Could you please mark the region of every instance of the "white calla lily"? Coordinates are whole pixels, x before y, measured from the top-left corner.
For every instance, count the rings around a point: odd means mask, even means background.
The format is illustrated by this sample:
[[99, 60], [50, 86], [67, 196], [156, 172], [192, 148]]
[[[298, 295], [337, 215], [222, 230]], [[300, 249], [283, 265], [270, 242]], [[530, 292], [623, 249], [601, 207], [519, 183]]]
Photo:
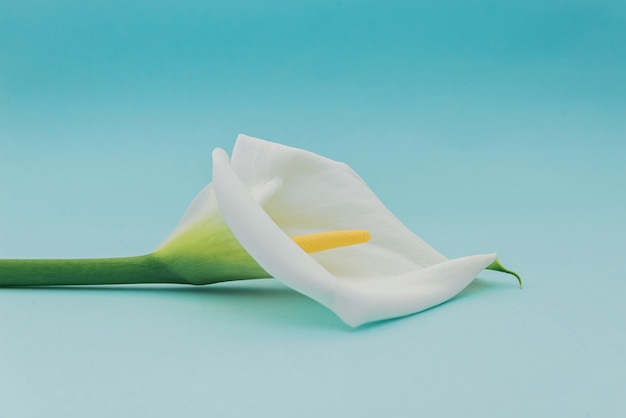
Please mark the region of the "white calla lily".
[[521, 283], [520, 277], [500, 265], [493, 253], [449, 260], [405, 227], [378, 199], [357, 174], [346, 165], [303, 150], [240, 135], [235, 145], [231, 161], [223, 149], [213, 151], [213, 182], [201, 191], [188, 208], [179, 224], [161, 246], [151, 253], [144, 256], [100, 259], [56, 260], [0, 260], [0, 286], [94, 285], [99, 284], [172, 283], [201, 285], [233, 280], [273, 277], [331, 309], [346, 323], [355, 326], [368, 322], [412, 314], [449, 300], [464, 288], [485, 268], [514, 274]]
[[[309, 152], [241, 135], [236, 142], [231, 161], [222, 149], [213, 152], [213, 179], [217, 203], [231, 231], [244, 248], [269, 274], [290, 287], [314, 299], [335, 312], [346, 323], [355, 326], [368, 322], [412, 314], [449, 300], [469, 284], [479, 272], [488, 267], [501, 270], [494, 253], [448, 260], [409, 230], [389, 212], [358, 175], [346, 165], [330, 160]], [[313, 234], [340, 230], [367, 230], [372, 238], [366, 243], [309, 254], [290, 238], [295, 235]], [[269, 187], [273, 193], [260, 202], [255, 196]]]

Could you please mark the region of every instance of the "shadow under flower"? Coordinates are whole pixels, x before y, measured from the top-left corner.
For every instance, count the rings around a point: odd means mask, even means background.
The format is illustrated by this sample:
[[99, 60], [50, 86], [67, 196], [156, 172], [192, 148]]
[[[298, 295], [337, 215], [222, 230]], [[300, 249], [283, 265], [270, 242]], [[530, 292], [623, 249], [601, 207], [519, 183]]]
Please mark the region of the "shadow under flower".
[[227, 282], [204, 286], [193, 286], [170, 284], [106, 285], [74, 286], [10, 287], [1, 290], [26, 291], [48, 291], [52, 293], [73, 294], [96, 293], [137, 298], [164, 299], [175, 303], [184, 302], [183, 305], [191, 309], [196, 308], [207, 310], [210, 315], [217, 315], [242, 321], [260, 321], [290, 327], [306, 327], [345, 330], [352, 329], [342, 322], [335, 314], [316, 302], [273, 279], [256, 279]]
[[[21, 287], [4, 288], [3, 290], [28, 291], [46, 291], [60, 292], [66, 295], [74, 293], [95, 292], [146, 298], [172, 299], [176, 302], [182, 301], [188, 307], [190, 303], [195, 307], [210, 310], [210, 314], [233, 318], [243, 321], [258, 321], [290, 327], [307, 327], [331, 329], [343, 332], [357, 330], [373, 330], [384, 324], [395, 322], [401, 318], [394, 318], [362, 325], [356, 328], [352, 328], [341, 321], [335, 314], [316, 302], [294, 291], [288, 287], [273, 279], [254, 279], [220, 283], [207, 286], [190, 286], [171, 284], [71, 286]], [[500, 288], [509, 287], [510, 283], [481, 279], [477, 278], [455, 297], [439, 305], [417, 313], [423, 313], [446, 304]]]

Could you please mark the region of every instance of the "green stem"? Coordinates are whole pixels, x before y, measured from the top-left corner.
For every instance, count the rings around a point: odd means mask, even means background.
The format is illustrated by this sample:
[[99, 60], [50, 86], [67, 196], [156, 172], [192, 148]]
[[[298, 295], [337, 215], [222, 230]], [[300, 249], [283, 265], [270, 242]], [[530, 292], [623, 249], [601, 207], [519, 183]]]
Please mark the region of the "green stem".
[[520, 276], [515, 272], [506, 268], [501, 264], [500, 263], [498, 259], [496, 259], [493, 263], [486, 267], [486, 269], [502, 272], [509, 274], [510, 274], [516, 277], [519, 283], [520, 289], [522, 288], [522, 280]]
[[190, 284], [186, 280], [173, 273], [152, 254], [134, 257], [93, 259], [67, 259], [33, 260], [22, 259], [0, 260], [0, 287], [7, 286], [39, 286], [72, 285], [132, 284], [147, 283], [173, 283]]

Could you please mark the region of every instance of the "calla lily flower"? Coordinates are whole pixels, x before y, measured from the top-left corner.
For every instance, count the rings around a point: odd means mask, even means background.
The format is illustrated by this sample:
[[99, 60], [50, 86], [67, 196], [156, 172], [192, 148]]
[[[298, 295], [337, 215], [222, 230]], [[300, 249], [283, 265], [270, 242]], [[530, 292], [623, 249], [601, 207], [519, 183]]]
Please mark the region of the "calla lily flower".
[[[223, 149], [213, 151], [213, 175], [216, 200], [232, 233], [259, 265], [279, 281], [329, 308], [348, 324], [354, 326], [369, 322], [412, 314], [445, 302], [460, 292], [485, 268], [509, 272], [497, 262], [496, 254], [483, 254], [449, 260], [409, 230], [385, 207], [357, 174], [346, 165], [309, 152], [241, 135], [235, 144], [231, 162]], [[362, 243], [310, 254], [290, 237], [322, 233], [330, 231], [355, 231], [366, 230], [371, 239]]]
[[201, 285], [226, 281], [272, 277], [329, 308], [348, 324], [354, 326], [369, 322], [412, 314], [445, 302], [460, 292], [484, 269], [498, 270], [518, 276], [501, 265], [494, 254], [484, 254], [449, 260], [405, 227], [379, 200], [358, 175], [345, 164], [333, 161], [310, 152], [246, 136], [241, 134], [236, 141], [231, 160], [221, 148], [213, 151], [213, 183], [205, 187], [193, 201], [172, 233], [154, 252], [143, 256], [106, 259], [52, 260], [0, 260], [0, 286], [80, 285], [146, 283], [173, 283]]

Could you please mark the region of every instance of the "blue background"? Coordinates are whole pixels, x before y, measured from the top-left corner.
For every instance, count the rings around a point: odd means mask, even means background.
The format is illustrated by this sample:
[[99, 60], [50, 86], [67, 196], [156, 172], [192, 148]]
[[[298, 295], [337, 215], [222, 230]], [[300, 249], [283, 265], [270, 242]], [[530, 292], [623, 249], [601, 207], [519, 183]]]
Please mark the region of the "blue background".
[[271, 280], [196, 288], [158, 286], [56, 289], [0, 289], [0, 418], [65, 417], [411, 416], [616, 417], [626, 413], [624, 237], [626, 233], [626, 6], [621, 1], [310, 1], [278, 2], [71, 1], [49, 2], [4, 0], [0, 5], [0, 258], [106, 257], [142, 254], [153, 249], [167, 236], [192, 198], [211, 178], [210, 151], [217, 146], [230, 150], [238, 132], [307, 149], [350, 164], [405, 224], [449, 257], [496, 251], [504, 264], [522, 273], [526, 287], [519, 292], [512, 277], [486, 272], [453, 301], [419, 314], [353, 330], [321, 306]]

